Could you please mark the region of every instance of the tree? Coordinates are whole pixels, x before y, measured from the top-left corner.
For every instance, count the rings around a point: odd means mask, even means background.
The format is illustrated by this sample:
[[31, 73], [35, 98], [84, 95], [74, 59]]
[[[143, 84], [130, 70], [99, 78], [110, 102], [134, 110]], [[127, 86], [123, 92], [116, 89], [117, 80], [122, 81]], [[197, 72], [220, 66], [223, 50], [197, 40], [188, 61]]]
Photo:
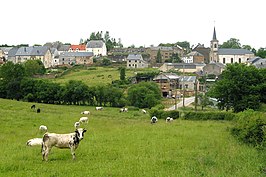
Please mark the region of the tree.
[[262, 101], [263, 101], [262, 94], [263, 85], [265, 85], [265, 79], [266, 75], [261, 72], [253, 66], [248, 66], [244, 64], [236, 63], [228, 65], [226, 68], [221, 75], [221, 79], [218, 80], [208, 93], [210, 96], [218, 99], [220, 108], [228, 110], [232, 108], [234, 112], [239, 112], [248, 109], [253, 109], [255, 110], [259, 108]]
[[249, 45], [243, 45], [242, 48], [244, 49], [248, 49], [246, 50], [252, 51], [252, 47]]
[[156, 59], [156, 63], [162, 63], [162, 57], [160, 49], [159, 49], [157, 53]]
[[125, 67], [122, 67], [118, 70], [120, 70], [120, 80], [123, 81], [125, 80], [125, 75], [126, 77], [125, 71], [126, 71]]
[[153, 82], [140, 82], [140, 83], [133, 85], [128, 89], [128, 100], [131, 105], [136, 107], [143, 108], [150, 108], [158, 104], [160, 104], [159, 103], [161, 99], [161, 93], [159, 88], [157, 84]]
[[187, 41], [183, 41], [181, 42], [176, 42], [176, 46], [177, 45], [181, 47], [186, 49], [190, 49], [190, 43]]
[[105, 57], [104, 57], [102, 61], [102, 65], [105, 66], [111, 65], [111, 60]]
[[23, 62], [23, 67], [24, 65], [26, 75], [30, 77], [36, 74], [44, 74], [46, 70], [42, 62], [40, 61], [42, 60], [30, 60], [26, 61], [24, 64]]
[[230, 38], [229, 40], [223, 43], [220, 47], [221, 48], [227, 48], [240, 49], [241, 47], [241, 43], [240, 45], [239, 39], [234, 38]]
[[262, 48], [258, 49], [258, 51], [256, 52], [256, 56], [258, 56], [262, 58], [266, 58], [266, 50], [263, 48]]

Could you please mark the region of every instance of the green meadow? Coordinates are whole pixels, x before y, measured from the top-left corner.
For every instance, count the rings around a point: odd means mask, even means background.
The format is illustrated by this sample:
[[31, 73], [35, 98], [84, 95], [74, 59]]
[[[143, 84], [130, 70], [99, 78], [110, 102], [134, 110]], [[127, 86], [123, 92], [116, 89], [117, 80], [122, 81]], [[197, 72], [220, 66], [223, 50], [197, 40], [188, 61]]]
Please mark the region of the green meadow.
[[[37, 114], [35, 111], [30, 109], [32, 103], [10, 100], [0, 99], [0, 121], [1, 125], [0, 148], [0, 176], [9, 177], [28, 177], [32, 176], [41, 177], [77, 177], [86, 176], [109, 177], [142, 177], [146, 176], [171, 177], [188, 177], [207, 176], [211, 177], [215, 176], [224, 177], [251, 177], [266, 176], [261, 172], [265, 165], [265, 160], [258, 150], [244, 144], [239, 143], [230, 133], [231, 122], [227, 121], [191, 121], [178, 119], [171, 123], [167, 123], [163, 120], [159, 120], [157, 124], [150, 124], [150, 116], [147, 114], [143, 114], [138, 110], [130, 110], [126, 113], [119, 113], [119, 108], [111, 108], [107, 107], [102, 111], [96, 111], [94, 107], [82, 106], [54, 105], [42, 104], [36, 103], [36, 107], [40, 108], [41, 112]], [[39, 126], [43, 124], [47, 126], [49, 132], [62, 133], [69, 133], [74, 131], [74, 122], [78, 121], [81, 116], [80, 112], [88, 109], [91, 113], [88, 124], [82, 126], [88, 130], [85, 134], [85, 138], [80, 142], [80, 146], [76, 151], [76, 160], [73, 160], [69, 149], [61, 149], [53, 148], [50, 154], [47, 162], [42, 161], [41, 147], [30, 147], [26, 146], [27, 139], [43, 136], [38, 130]]]

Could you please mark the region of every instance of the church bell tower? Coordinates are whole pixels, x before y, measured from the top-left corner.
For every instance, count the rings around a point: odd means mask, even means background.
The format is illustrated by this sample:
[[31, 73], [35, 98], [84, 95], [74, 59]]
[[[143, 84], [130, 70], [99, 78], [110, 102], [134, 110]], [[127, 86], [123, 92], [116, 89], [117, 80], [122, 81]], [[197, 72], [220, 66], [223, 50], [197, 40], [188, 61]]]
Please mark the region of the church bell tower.
[[219, 62], [218, 59], [218, 49], [219, 41], [217, 39], [216, 34], [216, 30], [214, 26], [213, 36], [212, 40], [210, 42], [210, 60], [208, 61], [213, 62]]

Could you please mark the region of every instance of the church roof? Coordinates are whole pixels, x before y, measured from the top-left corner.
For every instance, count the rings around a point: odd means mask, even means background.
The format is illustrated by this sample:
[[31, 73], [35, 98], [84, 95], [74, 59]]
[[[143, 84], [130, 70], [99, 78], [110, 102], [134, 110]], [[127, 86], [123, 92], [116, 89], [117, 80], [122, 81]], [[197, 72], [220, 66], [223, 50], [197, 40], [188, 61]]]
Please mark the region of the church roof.
[[211, 40], [217, 40], [215, 27], [214, 26], [213, 39]]
[[249, 54], [253, 54], [252, 52], [246, 49], [238, 49], [224, 48], [220, 48], [222, 49], [218, 49], [218, 54], [221, 55], [242, 55]]

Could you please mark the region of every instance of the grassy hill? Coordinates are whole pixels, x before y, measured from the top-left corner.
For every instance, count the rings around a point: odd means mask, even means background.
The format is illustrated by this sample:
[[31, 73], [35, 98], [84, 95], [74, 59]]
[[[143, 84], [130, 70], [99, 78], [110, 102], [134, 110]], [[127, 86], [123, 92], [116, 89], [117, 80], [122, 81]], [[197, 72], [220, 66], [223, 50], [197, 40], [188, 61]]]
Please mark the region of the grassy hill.
[[[163, 177], [168, 176], [224, 176], [228, 177], [243, 176], [263, 176], [260, 170], [265, 166], [265, 161], [256, 149], [247, 146], [239, 143], [230, 135], [228, 129], [231, 125], [231, 122], [223, 121], [194, 121], [176, 120], [170, 124], [166, 124], [164, 120], [159, 120], [157, 124], [151, 125], [149, 121], [150, 118], [148, 114], [143, 114], [138, 110], [131, 110], [127, 113], [119, 113], [119, 108], [106, 108], [102, 111], [96, 111], [94, 107], [80, 106], [67, 106], [57, 105], [35, 104], [42, 112], [38, 114], [30, 109], [31, 103], [0, 99], [0, 121], [1, 125], [0, 148], [1, 155], [0, 168], [0, 176], [39, 176], [66, 176], [70, 177], [87, 176], [159, 176]], [[74, 131], [74, 123], [82, 116], [80, 112], [85, 110], [91, 111], [88, 125], [83, 126], [88, 129], [85, 136], [76, 152], [77, 159], [73, 161], [69, 149], [64, 150], [53, 148], [49, 157], [49, 162], [42, 162], [41, 147], [26, 147], [27, 140], [36, 137], [42, 137], [42, 134], [37, 129], [42, 123], [48, 127], [49, 132], [64, 133], [68, 133]]]
[[[53, 80], [56, 82], [61, 83], [65, 83], [69, 81], [70, 80], [79, 80], [90, 86], [100, 85], [104, 84], [108, 84], [112, 83], [112, 81], [121, 79], [120, 78], [120, 72], [118, 68], [119, 67], [89, 67], [87, 68], [77, 67], [72, 69], [68, 72], [62, 76], [55, 79]], [[159, 70], [157, 69], [150, 68], [146, 68], [144, 69], [126, 69], [126, 78], [131, 77], [135, 75], [135, 72], [145, 72], [155, 70]]]

